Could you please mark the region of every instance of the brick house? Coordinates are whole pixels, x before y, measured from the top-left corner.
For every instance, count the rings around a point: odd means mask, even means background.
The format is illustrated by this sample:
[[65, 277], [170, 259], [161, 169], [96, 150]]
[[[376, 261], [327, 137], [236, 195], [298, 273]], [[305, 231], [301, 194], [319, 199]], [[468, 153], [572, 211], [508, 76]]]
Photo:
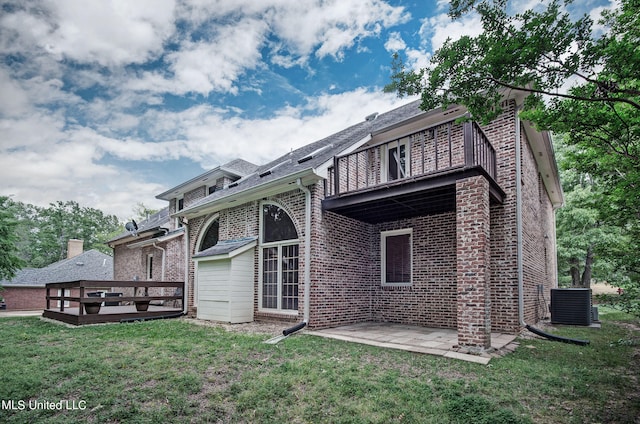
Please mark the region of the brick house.
[[459, 344], [489, 348], [491, 331], [518, 333], [525, 323], [534, 323], [543, 317], [550, 289], [557, 284], [554, 210], [564, 202], [550, 137], [517, 117], [517, 106], [523, 99], [517, 94], [504, 99], [504, 113], [488, 125], [456, 122], [467, 113], [463, 106], [423, 112], [416, 101], [381, 115], [374, 114], [359, 123], [256, 168], [247, 167], [244, 174], [216, 181], [214, 190], [200, 177], [157, 196], [170, 202], [169, 215], [180, 220], [186, 233], [189, 310], [201, 318], [234, 322], [257, 320], [301, 321], [316, 329], [369, 321], [402, 323], [421, 326], [457, 329]]
[[[0, 284], [3, 288], [0, 294], [6, 300], [7, 310], [42, 310], [46, 308], [46, 284], [50, 283], [83, 280], [111, 280], [113, 276], [113, 257], [93, 249], [83, 252], [83, 241], [75, 239], [68, 240], [67, 258], [42, 268], [26, 268], [19, 270], [11, 280], [1, 280]], [[67, 291], [66, 295], [78, 296], [79, 292], [75, 289], [71, 292]]]
[[[213, 169], [156, 197], [170, 201], [169, 206], [135, 224], [134, 231], [126, 231], [106, 242], [114, 251], [114, 281], [135, 281], [139, 280], [168, 281], [176, 282], [185, 280], [186, 263], [185, 258], [185, 229], [178, 219], [169, 215], [169, 207], [174, 212], [202, 197], [206, 194], [210, 194], [225, 184], [238, 179], [257, 167], [243, 160], [237, 160]], [[218, 240], [216, 228], [211, 228], [210, 234], [204, 234], [198, 245], [202, 248], [212, 247]], [[116, 289], [114, 291], [121, 291], [126, 296], [134, 296], [133, 289]], [[174, 293], [150, 293], [148, 294], [169, 295]]]

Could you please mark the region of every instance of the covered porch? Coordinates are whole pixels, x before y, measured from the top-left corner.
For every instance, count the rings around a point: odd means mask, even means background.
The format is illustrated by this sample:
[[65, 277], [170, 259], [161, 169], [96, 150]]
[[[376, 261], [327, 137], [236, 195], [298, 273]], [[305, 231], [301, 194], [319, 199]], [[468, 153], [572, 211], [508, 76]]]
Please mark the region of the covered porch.
[[[46, 308], [43, 313], [43, 317], [74, 325], [81, 325], [114, 322], [141, 321], [150, 319], [169, 318], [183, 316], [184, 294], [184, 282], [134, 281], [93, 281], [81, 280], [72, 282], [52, 283], [46, 284]], [[123, 296], [126, 290], [133, 292], [133, 296]], [[136, 295], [141, 288], [144, 294]]]
[[[401, 134], [389, 141], [385, 135], [380, 142], [335, 158], [322, 204], [323, 209], [371, 225], [376, 239], [376, 232], [380, 234], [379, 254], [381, 282], [380, 297], [388, 315], [375, 318], [381, 321], [408, 322], [408, 307], [414, 316], [422, 315], [424, 324], [458, 329], [455, 345], [491, 349], [491, 259], [490, 230], [492, 207], [504, 204], [505, 192], [498, 184], [499, 159], [491, 142], [480, 126], [473, 122], [458, 123], [452, 120], [407, 135]], [[440, 294], [439, 302], [450, 306], [445, 308], [433, 304], [434, 293]], [[437, 316], [433, 311], [443, 310], [447, 323]]]

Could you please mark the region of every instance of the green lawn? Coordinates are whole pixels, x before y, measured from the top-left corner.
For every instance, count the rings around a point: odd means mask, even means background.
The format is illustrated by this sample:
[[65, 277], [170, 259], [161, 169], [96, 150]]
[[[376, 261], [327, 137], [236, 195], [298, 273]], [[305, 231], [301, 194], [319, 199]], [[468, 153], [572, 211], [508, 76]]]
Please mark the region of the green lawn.
[[[591, 345], [583, 347], [542, 340], [522, 340], [516, 352], [500, 359], [493, 359], [488, 366], [325, 339], [299, 333], [273, 346], [262, 342], [270, 336], [227, 332], [220, 328], [194, 325], [182, 320], [173, 320], [69, 328], [30, 318], [0, 318], [0, 423], [70, 422], [145, 423], [191, 422], [360, 423], [633, 423], [640, 414], [638, 375], [640, 356], [640, 333], [631, 317], [601, 310], [602, 329], [562, 328], [557, 334], [591, 340]], [[38, 401], [41, 407], [32, 409]]]

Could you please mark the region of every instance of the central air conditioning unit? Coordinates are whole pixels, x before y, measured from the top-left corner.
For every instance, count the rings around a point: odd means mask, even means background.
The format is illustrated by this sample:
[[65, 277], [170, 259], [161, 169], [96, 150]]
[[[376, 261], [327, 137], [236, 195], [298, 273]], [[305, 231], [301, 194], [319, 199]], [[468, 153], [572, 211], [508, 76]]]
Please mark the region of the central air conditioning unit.
[[551, 324], [579, 325], [588, 326], [592, 324], [592, 312], [591, 289], [585, 288], [569, 288], [565, 289], [551, 289]]

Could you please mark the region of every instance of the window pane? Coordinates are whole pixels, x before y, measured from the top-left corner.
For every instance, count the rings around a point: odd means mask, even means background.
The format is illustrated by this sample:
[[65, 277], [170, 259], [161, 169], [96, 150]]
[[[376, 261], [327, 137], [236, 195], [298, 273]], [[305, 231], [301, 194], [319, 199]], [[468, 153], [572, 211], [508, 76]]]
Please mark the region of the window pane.
[[203, 239], [199, 250], [202, 251], [208, 248], [214, 246], [218, 242], [219, 234], [219, 221], [215, 220], [209, 227]]
[[406, 173], [405, 165], [406, 163], [406, 147], [403, 143], [399, 146], [400, 150], [398, 154], [398, 147], [393, 147], [388, 150], [389, 155], [388, 164], [388, 180], [395, 180], [399, 178], [404, 178]]
[[281, 208], [276, 205], [270, 204], [265, 204], [263, 207], [263, 243], [287, 240], [293, 240], [298, 238], [298, 234], [292, 221], [288, 214]]
[[298, 253], [299, 249], [298, 245], [282, 246], [282, 309], [294, 310], [298, 310], [298, 267], [299, 258]]
[[385, 265], [385, 283], [411, 283], [411, 269], [410, 234], [400, 234], [402, 235], [388, 236], [385, 239], [386, 258]]
[[262, 291], [262, 307], [275, 309], [277, 306], [278, 292], [277, 294], [278, 284], [278, 247], [272, 247], [263, 249], [263, 268]]

